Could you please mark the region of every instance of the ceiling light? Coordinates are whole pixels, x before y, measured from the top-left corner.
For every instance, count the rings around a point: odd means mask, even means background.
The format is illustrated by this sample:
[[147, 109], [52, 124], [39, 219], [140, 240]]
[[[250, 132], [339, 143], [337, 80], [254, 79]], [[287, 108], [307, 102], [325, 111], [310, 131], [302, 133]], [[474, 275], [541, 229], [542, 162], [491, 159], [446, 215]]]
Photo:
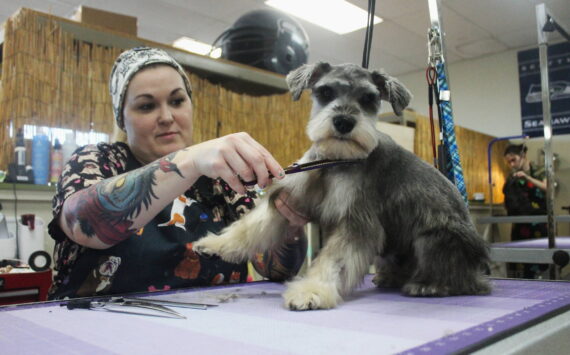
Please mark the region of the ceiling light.
[[[267, 0], [265, 4], [295, 16], [339, 34], [345, 34], [366, 27], [368, 20], [368, 12], [344, 0]], [[374, 16], [374, 25], [383, 22], [381, 18]]]
[[198, 41], [188, 37], [181, 37], [173, 42], [173, 46], [184, 50], [203, 55], [207, 55], [213, 58], [219, 58], [221, 55], [221, 48], [217, 48], [213, 50], [211, 45]]

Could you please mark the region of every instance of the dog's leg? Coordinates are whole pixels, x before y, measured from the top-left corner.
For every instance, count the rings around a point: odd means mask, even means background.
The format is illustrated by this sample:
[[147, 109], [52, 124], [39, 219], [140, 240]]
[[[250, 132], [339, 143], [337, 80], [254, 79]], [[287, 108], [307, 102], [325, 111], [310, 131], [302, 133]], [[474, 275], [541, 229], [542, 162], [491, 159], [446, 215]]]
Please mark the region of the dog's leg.
[[409, 257], [392, 255], [388, 255], [384, 256], [378, 256], [375, 261], [374, 266], [375, 264], [376, 273], [372, 281], [377, 287], [394, 288], [400, 289], [410, 278], [415, 268], [415, 264], [413, 257]]
[[418, 237], [414, 242], [414, 249], [417, 259], [417, 267], [410, 281], [403, 286], [402, 293], [411, 296], [442, 296], [468, 294], [486, 294], [490, 292], [490, 287], [487, 278], [483, 276], [484, 263], [488, 261], [488, 250], [483, 241], [474, 230], [464, 223], [450, 222], [446, 227], [434, 228], [427, 233]]
[[362, 280], [370, 265], [375, 250], [361, 237], [356, 236], [337, 230], [328, 239], [325, 246], [320, 252], [315, 262], [307, 272], [306, 276], [288, 283], [286, 291], [283, 295], [286, 307], [292, 310], [326, 309], [333, 308], [342, 300], [342, 296], [352, 291]]
[[193, 250], [200, 254], [218, 255], [225, 261], [236, 263], [242, 262], [254, 257], [256, 253], [269, 250], [276, 246], [283, 238], [288, 224], [287, 220], [276, 210], [273, 204], [273, 198], [269, 197], [262, 200], [256, 208], [229, 227], [224, 229], [220, 235], [210, 233], [205, 237], [193, 243]]

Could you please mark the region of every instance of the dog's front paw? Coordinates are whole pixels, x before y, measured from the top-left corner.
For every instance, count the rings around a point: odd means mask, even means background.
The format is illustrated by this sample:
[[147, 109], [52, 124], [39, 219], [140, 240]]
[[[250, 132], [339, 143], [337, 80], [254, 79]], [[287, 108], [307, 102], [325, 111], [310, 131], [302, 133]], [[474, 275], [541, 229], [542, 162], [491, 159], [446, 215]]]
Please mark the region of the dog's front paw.
[[291, 310], [302, 311], [306, 310], [327, 309], [334, 308], [342, 300], [335, 286], [331, 284], [304, 279], [306, 280], [302, 280], [294, 281], [288, 284], [288, 289], [283, 295], [285, 302], [285, 306]]
[[419, 297], [440, 297], [449, 296], [450, 292], [448, 287], [445, 287], [428, 284], [417, 282], [407, 282], [402, 288], [402, 293], [408, 296]]
[[208, 256], [216, 255], [220, 255], [220, 251], [222, 248], [222, 243], [220, 243], [220, 238], [214, 234], [210, 233], [207, 236], [202, 238], [197, 241], [192, 243], [192, 247], [193, 251], [201, 255]]
[[248, 257], [247, 251], [234, 242], [233, 239], [225, 235], [218, 236], [210, 232], [206, 237], [204, 237], [193, 243], [192, 249], [198, 254], [208, 256], [217, 255], [226, 262], [235, 263], [240, 263], [246, 261]]

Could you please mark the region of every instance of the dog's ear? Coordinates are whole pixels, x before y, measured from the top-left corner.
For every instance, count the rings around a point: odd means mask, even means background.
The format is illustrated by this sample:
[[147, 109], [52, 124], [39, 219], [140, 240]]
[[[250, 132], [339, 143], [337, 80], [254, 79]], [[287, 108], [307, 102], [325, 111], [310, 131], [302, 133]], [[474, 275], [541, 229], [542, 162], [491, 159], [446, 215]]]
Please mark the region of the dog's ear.
[[400, 82], [396, 79], [384, 73], [376, 71], [372, 71], [372, 80], [381, 92], [381, 99], [390, 102], [395, 113], [400, 116], [411, 100], [412, 96], [408, 89]]
[[290, 72], [286, 77], [286, 81], [293, 98], [295, 101], [299, 99], [304, 89], [312, 87], [322, 76], [330, 71], [332, 67], [329, 63], [323, 62], [319, 62], [311, 65], [306, 64]]

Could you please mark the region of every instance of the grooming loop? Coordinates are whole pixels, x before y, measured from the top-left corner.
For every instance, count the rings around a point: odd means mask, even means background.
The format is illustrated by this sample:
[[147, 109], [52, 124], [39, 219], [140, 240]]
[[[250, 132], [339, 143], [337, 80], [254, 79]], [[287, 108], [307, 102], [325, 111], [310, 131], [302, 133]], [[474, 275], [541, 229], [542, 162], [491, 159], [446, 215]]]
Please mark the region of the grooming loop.
[[[434, 96], [437, 100], [438, 97], [436, 85], [436, 78], [437, 74], [435, 68], [430, 64], [426, 70], [426, 78], [428, 85], [428, 97], [429, 111], [430, 131], [432, 148], [434, 168], [438, 169], [437, 151], [437, 147], [435, 137], [433, 110]], [[441, 131], [439, 137], [441, 141]], [[439, 108], [439, 102], [437, 103]]]
[[468, 200], [459, 153], [456, 140], [451, 101], [447, 70], [445, 64], [445, 51], [441, 23], [439, 16], [439, 0], [428, 0], [430, 16], [431, 26], [428, 32], [429, 62], [429, 66], [435, 69], [437, 76], [437, 90], [439, 94], [440, 126], [442, 134], [446, 166], [440, 166], [440, 170], [444, 172], [448, 179], [454, 183], [467, 204]]

